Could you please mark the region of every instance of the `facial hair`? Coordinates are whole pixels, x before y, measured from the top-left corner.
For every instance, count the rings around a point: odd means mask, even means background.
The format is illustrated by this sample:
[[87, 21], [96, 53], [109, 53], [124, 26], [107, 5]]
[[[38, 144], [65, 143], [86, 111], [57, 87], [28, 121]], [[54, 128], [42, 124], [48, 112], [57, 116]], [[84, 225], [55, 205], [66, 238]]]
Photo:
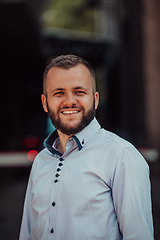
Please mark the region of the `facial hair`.
[[[62, 122], [58, 115], [58, 117], [56, 117], [56, 115], [50, 108], [47, 103], [48, 110], [48, 114], [52, 122], [52, 123], [56, 129], [60, 131], [64, 134], [70, 136], [68, 135], [73, 135], [79, 132], [85, 128], [93, 119], [95, 116], [95, 101], [93, 97], [93, 104], [91, 108], [85, 114], [85, 110], [82, 106], [81, 108], [82, 112], [82, 116], [81, 120], [76, 127], [70, 127], [66, 126], [67, 124], [62, 123]], [[74, 110], [80, 107], [77, 107], [73, 105], [72, 108]], [[62, 109], [66, 109], [69, 107], [65, 107]], [[60, 111], [59, 109], [58, 112]]]

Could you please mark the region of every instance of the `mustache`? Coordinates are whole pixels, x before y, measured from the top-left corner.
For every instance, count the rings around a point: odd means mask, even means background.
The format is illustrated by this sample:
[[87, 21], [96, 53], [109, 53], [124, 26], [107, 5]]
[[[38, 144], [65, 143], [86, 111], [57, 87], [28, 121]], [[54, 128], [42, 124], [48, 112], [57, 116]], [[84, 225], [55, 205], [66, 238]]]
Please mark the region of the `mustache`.
[[68, 109], [71, 109], [76, 110], [74, 109], [79, 109], [83, 111], [85, 111], [84, 107], [75, 105], [70, 106], [72, 107], [67, 106], [61, 107], [59, 107], [57, 112], [59, 113], [60, 111]]

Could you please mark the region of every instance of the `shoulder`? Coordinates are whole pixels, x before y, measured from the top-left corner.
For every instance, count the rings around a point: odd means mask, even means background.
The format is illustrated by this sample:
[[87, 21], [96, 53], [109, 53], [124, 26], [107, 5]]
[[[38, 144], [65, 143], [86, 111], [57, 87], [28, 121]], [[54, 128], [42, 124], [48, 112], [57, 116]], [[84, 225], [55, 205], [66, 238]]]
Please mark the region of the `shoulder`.
[[111, 156], [113, 165], [116, 164], [123, 164], [136, 165], [144, 167], [148, 169], [148, 165], [146, 161], [140, 153], [133, 144], [117, 135], [116, 134], [101, 128], [98, 133], [97, 135], [97, 139], [99, 139], [99, 143], [101, 146], [101, 150], [102, 148], [104, 152], [105, 150], [105, 155], [110, 156]]
[[134, 146], [129, 142], [126, 140], [122, 138], [116, 134], [112, 132], [106, 130], [102, 128], [99, 131], [99, 137], [100, 135], [103, 140], [104, 141], [109, 142], [114, 145], [121, 149], [121, 148], [132, 147]]
[[98, 146], [106, 152], [112, 152], [116, 154], [116, 155], [121, 153], [124, 150], [128, 148], [135, 148], [131, 143], [117, 135], [116, 134], [106, 130], [102, 128], [96, 133], [98, 134], [95, 134], [93, 139], [92, 140], [92, 141], [97, 143]]
[[45, 148], [39, 152], [35, 158], [32, 166], [32, 174], [35, 174], [41, 170], [46, 163], [48, 159], [50, 159], [52, 155], [47, 148]]

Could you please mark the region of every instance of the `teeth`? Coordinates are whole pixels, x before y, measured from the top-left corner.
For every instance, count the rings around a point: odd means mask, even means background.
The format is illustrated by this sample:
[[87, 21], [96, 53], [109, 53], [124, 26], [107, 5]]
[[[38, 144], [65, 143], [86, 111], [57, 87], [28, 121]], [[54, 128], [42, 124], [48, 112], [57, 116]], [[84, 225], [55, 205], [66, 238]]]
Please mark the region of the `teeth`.
[[73, 111], [64, 111], [61, 113], [65, 114], [69, 114], [78, 113], [77, 109], [75, 112], [75, 110]]

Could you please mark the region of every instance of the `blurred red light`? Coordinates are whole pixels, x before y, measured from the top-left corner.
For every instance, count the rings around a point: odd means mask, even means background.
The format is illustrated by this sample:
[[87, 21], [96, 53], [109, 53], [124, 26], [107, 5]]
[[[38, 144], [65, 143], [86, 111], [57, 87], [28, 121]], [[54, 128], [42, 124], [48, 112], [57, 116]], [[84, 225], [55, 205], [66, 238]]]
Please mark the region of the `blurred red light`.
[[29, 161], [33, 162], [35, 158], [38, 153], [36, 150], [32, 150], [27, 153], [27, 158], [28, 156]]

